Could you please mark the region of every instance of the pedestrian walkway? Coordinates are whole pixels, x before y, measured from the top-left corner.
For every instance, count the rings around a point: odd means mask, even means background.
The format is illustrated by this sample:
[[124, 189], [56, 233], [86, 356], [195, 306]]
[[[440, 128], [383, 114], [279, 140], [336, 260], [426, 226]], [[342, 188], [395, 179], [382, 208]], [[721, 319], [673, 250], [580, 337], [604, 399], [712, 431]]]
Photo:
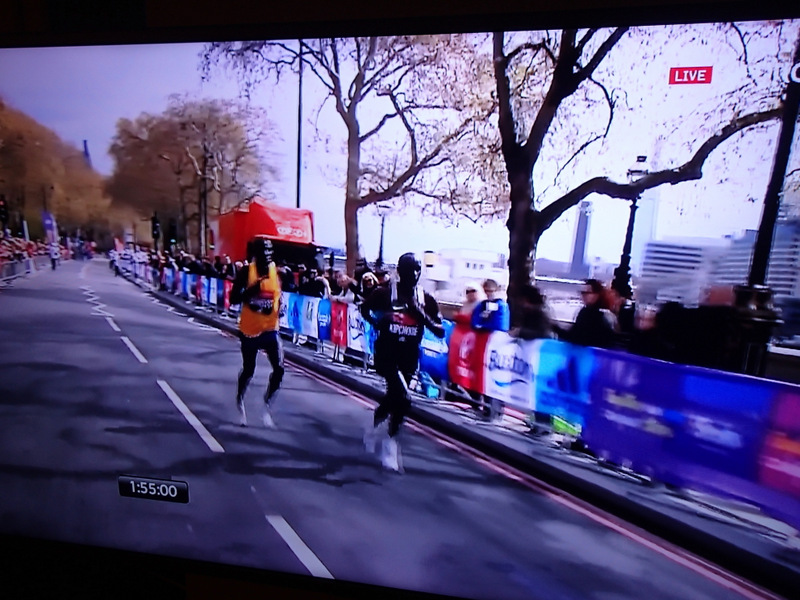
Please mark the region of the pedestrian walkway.
[[[792, 527], [768, 517], [754, 507], [716, 497], [670, 488], [616, 465], [608, 464], [584, 452], [566, 447], [557, 435], [533, 436], [521, 413], [507, 411], [500, 422], [489, 423], [479, 418], [472, 406], [415, 395], [411, 418], [504, 463], [530, 474], [555, 487], [728, 569], [756, 583], [787, 597], [795, 597], [800, 586], [800, 536]], [[285, 343], [286, 360], [312, 371], [366, 397], [377, 399], [385, 392], [382, 378], [362, 367], [344, 364], [307, 346]], [[236, 333], [236, 321], [204, 309], [166, 292], [153, 291], [144, 281], [134, 282], [164, 302], [179, 308], [196, 319], [231, 333]]]

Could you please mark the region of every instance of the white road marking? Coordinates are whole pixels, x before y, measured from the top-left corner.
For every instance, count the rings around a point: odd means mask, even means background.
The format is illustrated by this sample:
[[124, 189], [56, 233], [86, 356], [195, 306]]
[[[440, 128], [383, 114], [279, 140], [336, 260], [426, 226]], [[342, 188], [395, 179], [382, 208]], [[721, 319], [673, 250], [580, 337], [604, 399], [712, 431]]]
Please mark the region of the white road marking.
[[201, 438], [213, 452], [224, 453], [225, 451], [221, 445], [190, 410], [166, 381], [158, 379], [157, 382], [159, 386]]
[[90, 286], [82, 286], [81, 288], [86, 296], [87, 302], [93, 304], [91, 315], [96, 316], [113, 317], [114, 315], [104, 310], [107, 305], [99, 301], [99, 297]]
[[217, 331], [219, 330], [215, 327], [208, 326], [202, 323], [195, 321], [193, 317], [189, 317], [186, 321], [197, 327], [203, 330], [212, 331]]
[[266, 519], [286, 543], [295, 555], [313, 576], [323, 578], [334, 579], [333, 576], [319, 559], [303, 541], [299, 536], [291, 527], [284, 518], [278, 515], [265, 515]]
[[122, 336], [121, 338], [122, 340], [134, 355], [140, 363], [145, 364], [148, 362], [147, 360], [141, 353], [133, 344], [128, 337]]
[[121, 330], [117, 325], [114, 320], [110, 317], [106, 317], [106, 320], [114, 331], [117, 332], [121, 332]]

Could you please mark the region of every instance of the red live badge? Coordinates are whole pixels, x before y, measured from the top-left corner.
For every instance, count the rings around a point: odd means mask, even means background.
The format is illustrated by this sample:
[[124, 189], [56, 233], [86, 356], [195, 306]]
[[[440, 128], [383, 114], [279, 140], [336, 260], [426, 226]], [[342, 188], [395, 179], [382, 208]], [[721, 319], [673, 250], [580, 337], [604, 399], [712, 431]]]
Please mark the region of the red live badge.
[[712, 75], [713, 67], [708, 66], [704, 67], [674, 67], [670, 69], [669, 80], [669, 85], [684, 84], [709, 84], [712, 79]]

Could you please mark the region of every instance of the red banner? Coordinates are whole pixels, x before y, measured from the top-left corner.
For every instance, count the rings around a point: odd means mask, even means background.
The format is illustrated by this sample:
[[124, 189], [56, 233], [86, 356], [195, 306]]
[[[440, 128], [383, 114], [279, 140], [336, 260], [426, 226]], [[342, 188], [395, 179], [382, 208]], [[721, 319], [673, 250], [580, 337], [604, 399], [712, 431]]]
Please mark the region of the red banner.
[[767, 486], [783, 491], [796, 497], [800, 497], [800, 396], [790, 392], [785, 392], [777, 396], [775, 402], [771, 419], [771, 429], [767, 434], [759, 461], [760, 465], [759, 474], [760, 481]]
[[449, 341], [448, 362], [448, 371], [452, 382], [474, 392], [484, 393], [484, 356], [490, 332], [476, 331], [466, 324], [457, 324], [454, 328]]
[[348, 339], [348, 324], [347, 315], [348, 305], [344, 303], [336, 301], [331, 301], [331, 340], [334, 345], [341, 348], [346, 348]]
[[229, 280], [224, 280], [223, 301], [223, 309], [227, 312], [230, 308], [230, 294], [233, 286], [233, 282]]
[[195, 296], [197, 300], [202, 300], [203, 296], [203, 277], [198, 275], [195, 288]]

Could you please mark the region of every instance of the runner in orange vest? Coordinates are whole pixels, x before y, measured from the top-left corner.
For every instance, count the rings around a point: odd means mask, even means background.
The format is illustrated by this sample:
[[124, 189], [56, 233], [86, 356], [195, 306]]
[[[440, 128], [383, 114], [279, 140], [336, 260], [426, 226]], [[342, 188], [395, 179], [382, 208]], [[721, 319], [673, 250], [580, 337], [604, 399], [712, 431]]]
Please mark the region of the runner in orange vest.
[[269, 428], [274, 428], [274, 421], [271, 412], [271, 405], [280, 387], [284, 372], [282, 343], [279, 334], [279, 313], [281, 297], [280, 281], [273, 258], [272, 244], [269, 239], [257, 237], [248, 243], [248, 253], [249, 265], [238, 272], [231, 291], [230, 300], [232, 304], [242, 304], [239, 325], [239, 333], [243, 365], [239, 375], [236, 402], [242, 427], [247, 425], [244, 397], [247, 387], [254, 374], [258, 350], [265, 350], [273, 369], [264, 398], [263, 424]]

